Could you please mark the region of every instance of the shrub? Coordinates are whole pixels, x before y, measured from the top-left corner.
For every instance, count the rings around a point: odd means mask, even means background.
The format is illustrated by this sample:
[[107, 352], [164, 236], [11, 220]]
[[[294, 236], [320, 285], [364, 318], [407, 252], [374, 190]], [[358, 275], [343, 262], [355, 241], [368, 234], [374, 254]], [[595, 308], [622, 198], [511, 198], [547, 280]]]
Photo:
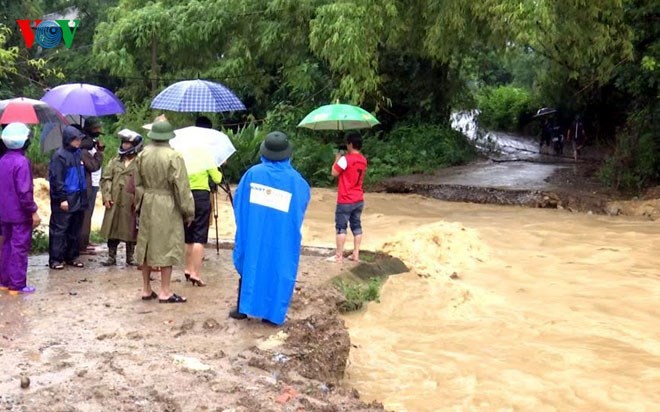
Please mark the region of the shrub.
[[236, 151], [228, 160], [226, 165], [223, 170], [228, 181], [232, 183], [237, 183], [248, 168], [259, 162], [259, 148], [266, 135], [266, 131], [252, 123], [241, 128], [236, 132], [229, 130], [224, 130], [230, 139], [236, 150]]
[[373, 183], [388, 177], [396, 175], [429, 172], [444, 167], [466, 163], [476, 156], [476, 150], [466, 137], [460, 133], [444, 126], [433, 124], [404, 124], [396, 128], [386, 135], [371, 136], [365, 139], [363, 151], [369, 162], [369, 168], [365, 178], [367, 183]]
[[531, 96], [527, 90], [509, 86], [483, 88], [477, 95], [477, 104], [480, 111], [479, 120], [480, 126], [496, 130], [515, 131], [520, 129], [522, 125], [522, 118], [528, 118], [534, 111], [534, 105]]
[[345, 313], [358, 310], [362, 308], [366, 302], [374, 301], [379, 302], [380, 293], [380, 289], [383, 283], [382, 278], [372, 277], [368, 282], [364, 283], [357, 281], [353, 282], [339, 279], [335, 280], [335, 285], [345, 297], [344, 301], [340, 303], [339, 308], [340, 312]]
[[30, 253], [33, 254], [39, 254], [48, 252], [49, 248], [49, 241], [48, 236], [45, 232], [40, 229], [35, 229], [32, 233], [32, 241]]

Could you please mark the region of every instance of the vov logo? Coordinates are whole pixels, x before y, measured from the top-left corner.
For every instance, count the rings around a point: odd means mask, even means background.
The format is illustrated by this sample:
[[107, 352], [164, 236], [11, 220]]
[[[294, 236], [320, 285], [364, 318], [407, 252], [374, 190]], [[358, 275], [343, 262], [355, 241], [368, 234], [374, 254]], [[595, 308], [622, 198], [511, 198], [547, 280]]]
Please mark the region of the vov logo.
[[35, 41], [43, 48], [52, 48], [56, 47], [63, 41], [67, 48], [71, 48], [72, 43], [80, 20], [32, 20], [22, 19], [16, 21], [20, 29], [27, 48], [31, 48]]

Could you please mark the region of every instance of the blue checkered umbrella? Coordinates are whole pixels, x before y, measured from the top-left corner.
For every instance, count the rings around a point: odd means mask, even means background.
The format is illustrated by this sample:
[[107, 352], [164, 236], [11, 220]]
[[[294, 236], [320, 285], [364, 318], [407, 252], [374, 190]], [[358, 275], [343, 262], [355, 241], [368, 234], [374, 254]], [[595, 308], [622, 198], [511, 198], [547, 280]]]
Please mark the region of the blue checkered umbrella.
[[246, 110], [244, 105], [231, 90], [221, 84], [202, 80], [189, 80], [177, 82], [169, 86], [155, 97], [151, 104], [151, 108], [168, 110], [180, 112], [225, 112], [242, 110]]

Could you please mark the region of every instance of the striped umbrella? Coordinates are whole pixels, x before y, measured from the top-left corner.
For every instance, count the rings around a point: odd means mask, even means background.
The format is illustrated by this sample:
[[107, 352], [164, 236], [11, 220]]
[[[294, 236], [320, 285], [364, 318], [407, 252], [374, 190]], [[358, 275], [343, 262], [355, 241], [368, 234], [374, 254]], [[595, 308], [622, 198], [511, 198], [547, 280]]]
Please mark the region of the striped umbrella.
[[151, 108], [169, 110], [179, 112], [229, 112], [233, 111], [246, 110], [244, 105], [233, 92], [222, 84], [201, 80], [189, 80], [177, 82], [169, 86], [156, 96], [152, 102]]

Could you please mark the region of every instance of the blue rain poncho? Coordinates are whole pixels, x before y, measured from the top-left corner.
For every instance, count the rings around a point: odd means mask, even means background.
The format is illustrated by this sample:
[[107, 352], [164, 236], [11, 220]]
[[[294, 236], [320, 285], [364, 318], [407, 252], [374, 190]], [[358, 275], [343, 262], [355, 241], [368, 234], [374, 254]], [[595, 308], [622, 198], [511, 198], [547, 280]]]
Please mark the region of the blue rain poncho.
[[234, 212], [237, 225], [233, 255], [234, 266], [241, 277], [241, 284], [239, 300], [239, 312], [253, 317], [266, 319], [280, 326], [284, 322], [295, 284], [300, 255], [302, 238], [301, 231], [304, 215], [310, 199], [310, 187], [304, 179], [291, 165], [289, 159], [276, 162], [261, 157], [261, 163], [250, 168], [241, 179], [234, 197]]

